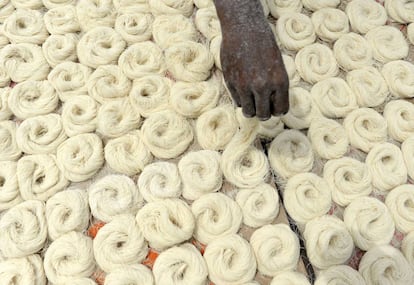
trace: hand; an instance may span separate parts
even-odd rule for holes
[[[273,115],[281,115],[287,113],[289,106],[288,90],[289,86],[289,80],[283,63],[281,54],[275,40],[274,35],[269,25],[265,19],[262,11],[260,11],[262,19],[251,21],[243,25],[235,24],[225,16],[220,18],[223,36],[221,51],[221,61],[225,82],[236,104],[242,107],[243,112],[246,117],[257,117],[261,120],[267,120]],[[241,17],[236,13],[235,17]],[[250,14],[250,18],[256,16]]]

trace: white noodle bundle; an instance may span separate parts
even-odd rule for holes
[[[217,284],[227,284],[231,285],[242,284],[253,280],[255,275],[257,266],[253,250],[249,243],[239,235],[235,234],[231,234],[217,239],[209,244],[206,249],[204,254],[204,258],[207,264],[210,280]]]
[[[148,203],[137,213],[136,220],[145,238],[151,247],[157,250],[162,250],[186,241],[192,236],[195,225],[195,221],[190,208],[183,200],[177,199],[166,199]]]
[[[72,231],[82,232],[87,229],[89,222],[89,210],[88,199],[86,191],[81,189],[71,189],[57,193],[46,202],[46,210],[45,210],[50,240],[56,240],[61,236]]]
[[[56,193],[64,189],[70,182],[65,178],[60,170],[57,166],[55,156],[48,154],[38,154],[36,155],[26,155],[19,160],[17,164],[17,177],[21,195],[24,200],[37,200],[46,201]]]
[[[40,201],[30,200],[21,203],[8,210],[0,219],[0,242],[2,245],[2,255],[8,258],[24,257],[35,253],[41,250],[46,242],[47,234],[47,228],[45,214],[45,204]]]
[[[143,199],[132,179],[123,175],[107,175],[93,183],[88,189],[89,203],[92,215],[99,220],[106,222],[110,222],[118,215],[124,214],[135,215],[143,205]]]
[[[98,265],[106,272],[109,272],[115,269],[122,268],[129,265],[133,265],[144,260],[148,252],[148,246],[135,220],[134,216],[130,215],[119,215],[110,222],[104,225],[98,232],[93,242],[93,252]]]
[[[231,234],[236,234],[242,224],[242,210],[236,202],[224,194],[222,193],[210,193],[202,196],[192,203],[192,212],[195,218],[196,224],[194,233],[194,237],[199,241],[205,244],[207,244],[213,241]]]

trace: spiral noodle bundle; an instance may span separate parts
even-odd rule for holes
[[[66,140],[67,137],[64,131],[60,115],[53,113],[49,114],[32,117],[27,119],[21,123],[16,132],[16,138],[19,148],[24,152],[28,154],[37,154],[54,153],[59,145]]]
[[[103,104],[99,109],[97,116],[97,132],[101,134],[106,137],[113,138],[118,137],[138,128],[141,118],[139,114],[135,113],[131,105],[127,99],[117,100],[109,101]]]
[[[112,221],[117,215],[126,214],[135,215],[143,205],[143,199],[132,179],[123,175],[108,175],[98,180],[89,187],[88,191],[90,208],[93,216],[101,221],[108,222]]]
[[[49,10],[45,13],[43,18],[47,29],[50,34],[59,34],[63,35],[69,33],[76,33],[80,31],[79,21],[78,20],[75,7],[71,5],[67,5],[63,6],[60,6]]]
[[[87,180],[97,173],[104,162],[103,148],[101,139],[96,134],[79,134],[68,139],[60,145],[57,150],[57,163],[67,179],[73,182],[79,182]]]
[[[204,258],[207,264],[210,280],[217,284],[242,284],[253,280],[256,273],[257,266],[253,250],[247,241],[237,234],[232,234],[217,239],[211,242],[207,247],[204,254]]]
[[[333,49],[334,54],[337,61],[340,67],[346,71],[349,71],[369,66],[373,63],[373,52],[371,47],[369,43],[365,38],[358,34],[354,33],[349,33],[341,36],[335,43]]]
[[[338,6],[340,2],[340,0],[302,0],[303,6],[309,10],[314,11],[316,11],[325,8],[334,8]]]
[[[327,42],[333,42],[337,40],[340,36],[349,33],[349,28],[348,17],[344,12],[338,9],[332,8],[322,8],[312,14],[311,20],[315,29],[315,33],[323,40]]]
[[[269,174],[269,163],[264,153],[252,145],[256,138],[259,121],[256,119],[249,119],[243,118],[240,124],[240,129],[231,140],[223,152],[221,163],[221,167],[224,175],[227,180],[234,185],[240,188],[245,188],[254,187],[264,182]]]
[[[294,87],[289,90],[289,110],[287,114],[282,117],[283,122],[290,128],[299,129],[303,129],[308,128],[312,120],[320,114],[318,109],[312,101],[311,94],[306,90],[300,87]]]
[[[195,225],[195,221],[190,208],[185,202],[179,199],[166,199],[148,203],[137,213],[136,220],[145,238],[151,247],[157,250],[162,250],[186,241],[192,236]]]
[[[363,256],[359,265],[359,271],[365,280],[367,285],[382,284],[410,284],[414,282],[414,275],[412,267],[410,265],[399,250],[389,245],[384,245],[380,246],[377,246],[371,249]]]
[[[346,206],[354,200],[360,197],[368,196],[372,191],[372,176],[365,164],[355,159],[347,157],[340,158],[328,161],[324,166],[323,173],[323,177],[331,189],[332,193],[332,198],[334,202],[341,206]]]
[[[404,36],[400,30],[394,27],[390,26],[381,26],[373,29],[368,32],[365,37],[371,46],[374,58],[381,63],[386,63],[395,60],[402,59],[406,58],[408,54],[409,48],[408,44]]]
[[[402,153],[405,164],[406,165],[408,174],[411,179],[414,179],[414,136],[411,136],[402,143],[401,148]]]
[[[412,267],[414,266],[414,232],[411,232],[405,236],[402,242],[401,249],[401,250],[405,257]]]
[[[120,34],[123,39],[130,45],[139,42],[150,40],[152,35],[152,27],[154,18],[150,12],[144,9],[135,8],[133,5],[131,8],[125,7],[121,7],[124,8],[120,10],[115,22],[115,31]]]
[[[198,9],[195,15],[195,24],[197,28],[201,33],[203,36],[207,38],[207,40],[210,40],[217,36],[221,35],[221,29],[220,24],[215,7],[207,7],[209,8],[204,8]]]
[[[287,130],[278,135],[272,142],[268,151],[268,156],[271,166],[277,175],[285,179],[293,176],[298,173],[310,171],[312,169],[314,161],[314,156],[311,144],[307,137],[299,131],[293,130]]]
[[[186,244],[168,249],[160,254],[156,260],[153,269],[156,284],[176,284],[181,283],[185,284],[204,285],[207,281],[208,271],[206,263],[200,253],[192,244],[186,243]]]
[[[194,25],[190,19],[181,15],[160,15],[155,18],[153,25],[153,39],[161,48],[165,49],[178,43],[185,41],[196,41],[197,37],[197,31]]]
[[[279,212],[279,197],[277,193],[277,190],[268,184],[264,183],[254,188],[248,188],[239,190],[236,197],[236,201],[242,210],[243,216],[243,223],[248,226],[255,228],[269,224],[276,218]]]
[[[22,152],[17,143],[16,132],[17,126],[15,122],[11,121],[0,121],[0,161],[12,161],[16,160],[21,156]]]
[[[0,219],[0,231],[1,229],[0,241],[2,245],[2,254],[8,258],[13,258],[24,257],[37,252],[43,248],[47,237],[47,228],[45,214],[45,204],[40,201],[30,200],[21,203],[8,210]]]
[[[165,77],[158,75],[148,75],[134,80],[133,82],[131,91],[129,93],[129,101],[133,108],[140,114],[144,117],[147,117],[156,112],[168,109],[168,105],[171,84],[171,80]]]
[[[414,23],[412,23],[407,26],[407,36],[410,42],[414,45]]]
[[[314,27],[310,18],[304,14],[298,13],[288,13],[280,16],[276,24],[276,35],[281,45],[290,50],[297,51],[315,42],[316,36]]]
[[[353,0],[348,3],[345,10],[350,22],[352,29],[356,32],[363,34],[374,28],[385,25],[387,19],[387,15],[386,11],[383,6],[379,3],[373,0]]]
[[[213,56],[215,65],[219,70],[222,70],[221,61],[221,55],[220,57],[221,52],[222,36],[221,35],[214,37],[210,42],[209,46],[210,50],[210,52]],[[289,69],[289,67],[286,67],[288,74],[289,78],[291,78],[290,74],[291,76],[292,69]],[[297,77],[298,79],[299,77],[296,73]]]
[[[94,279],[93,281],[91,278],[80,277],[82,278],[77,278],[70,280],[66,279],[64,283],[60,284],[63,285],[95,285],[97,284]]]
[[[9,259],[0,263],[0,284],[25,284],[42,285],[46,285],[46,277],[43,268],[43,262],[41,256],[37,255],[30,255],[26,257]]]
[[[84,65],[79,63],[69,62],[63,62],[58,65],[48,74],[48,79],[51,85],[52,84],[59,96],[59,99],[64,102],[70,98],[79,95],[88,95],[86,85],[90,76],[92,72],[92,69]]]
[[[242,210],[236,202],[224,194],[220,193],[210,193],[202,196],[192,204],[192,212],[196,221],[194,236],[197,240],[205,244],[207,244],[217,239],[228,235],[237,233],[242,223]]]
[[[284,271],[275,276],[272,280],[270,284],[271,285],[277,285],[281,284],[292,285],[310,285],[310,283],[307,277],[301,273],[293,271]]]
[[[304,237],[306,242],[307,253],[311,263],[315,266],[322,269],[327,269],[332,266],[345,263],[352,255],[354,248],[354,244],[351,236],[342,220],[334,216],[324,215],[326,216],[319,217],[312,220],[307,223],[304,233]]]
[[[356,97],[355,95],[344,80],[340,78],[333,77],[331,78],[325,79],[317,83],[312,87],[311,94],[314,101],[323,115],[329,118],[340,118],[344,117],[348,114],[354,110],[358,108]]]
[[[218,79],[212,79],[207,81],[191,83],[187,82],[177,82],[172,85],[170,96],[170,104],[176,112],[186,117],[193,118],[197,118],[203,113],[215,107],[220,97],[221,83]]]
[[[361,285],[366,284],[361,274],[357,271],[351,267],[346,265],[338,265],[330,267],[326,270],[322,270],[315,281],[315,285],[332,285],[336,284],[351,285],[359,284]]]
[[[153,158],[151,154],[143,142],[139,131],[133,131],[125,135],[112,139],[108,141],[105,147],[105,159],[109,166],[114,170],[120,173],[128,175],[134,175],[140,172],[144,169],[145,165],[149,164]]]
[[[13,114],[8,105],[8,99],[10,95],[12,89],[8,87],[6,87],[0,89],[0,121],[8,120]]]
[[[175,79],[188,82],[196,82],[205,80],[211,75],[210,71],[214,64],[214,59],[208,48],[200,43],[189,41],[183,41],[168,48],[165,52],[165,57],[167,69],[171,72]]]
[[[15,7],[18,9],[31,9],[35,10],[41,8],[43,5],[42,0],[10,0],[14,7]]]
[[[78,41],[78,36],[75,34],[68,34],[64,35],[52,35],[48,37],[42,46],[43,53],[46,59],[51,67],[56,67],[60,63],[70,61],[74,62],[78,60],[76,49]]]
[[[397,61],[392,61],[384,65],[381,72],[384,78],[388,85],[391,94],[398,98],[410,98],[414,97],[414,64],[407,61],[399,60],[395,60]]]
[[[356,246],[365,251],[377,245],[389,244],[394,234],[395,224],[391,215],[385,204],[375,198],[369,197],[361,197],[349,203],[344,212],[344,221],[348,230],[352,236]]]
[[[317,82],[337,75],[339,71],[337,62],[332,51],[328,47],[318,43],[316,43],[307,46],[301,49],[297,54],[295,58],[295,62],[298,72],[303,79],[307,82],[313,84]]]
[[[181,14],[187,17],[189,17],[193,12],[194,7],[193,0],[178,0],[174,1],[166,0],[148,0],[151,11],[154,15],[171,14]]]
[[[95,100],[88,96],[84,95],[80,95],[78,96],[74,96],[70,98],[63,104],[62,111],[62,124],[66,134],[71,137],[79,134],[93,132],[95,131],[97,124],[97,119],[98,105]]]
[[[348,135],[349,140],[352,146],[361,150],[367,153],[373,148],[376,144],[385,142],[387,139],[387,121],[379,113],[374,110],[370,108],[361,108],[354,111],[347,115],[343,123],[345,129]]]
[[[300,81],[300,77],[298,73],[297,74],[296,66],[294,60],[291,56],[284,54],[282,54],[282,57],[283,61],[289,80],[289,87],[291,88],[297,85]],[[218,46],[218,49],[220,49],[220,46]]]
[[[182,194],[185,199],[191,200],[195,200],[208,193],[216,192],[220,190],[223,182],[223,175],[220,166],[221,155],[218,151],[204,150],[188,152],[187,154],[182,157],[178,164],[178,168],[182,182]]]
[[[144,122],[141,128],[142,139],[145,145],[146,145],[153,155],[159,158],[166,159],[174,158],[181,154],[186,150],[193,140],[194,136],[192,128],[187,120],[174,112],[169,110],[164,110],[150,115]]]
[[[94,255],[98,265],[106,272],[110,272],[114,269],[123,268],[124,266],[136,264],[144,260],[148,252],[148,246],[135,220],[134,216],[130,215],[119,215],[100,229],[95,238],[93,244]]]
[[[353,70],[347,73],[346,80],[349,86],[355,95],[357,100],[358,105],[362,107],[376,107],[382,104],[386,99],[388,95],[388,87],[386,82],[379,71],[374,67],[364,67],[364,68]]]
[[[19,43],[42,44],[46,40],[48,36],[48,32],[44,24],[43,18],[41,13],[37,10],[25,9],[17,9],[14,13],[9,16],[4,22],[3,29],[5,35],[9,38],[10,42],[17,44]]]
[[[321,116],[312,120],[308,130],[308,136],[311,142],[312,147],[319,156],[325,159],[333,159],[342,157],[349,149],[349,139],[346,132],[345,128],[335,120],[325,118]]]
[[[86,32],[91,30],[97,27],[113,27],[115,22],[116,16],[116,11],[113,5],[112,0],[78,0],[76,7],[77,17],[82,31]]]
[[[131,91],[132,83],[128,78],[121,70],[117,65],[104,65],[98,67],[92,74],[89,78],[87,83],[88,91],[89,95],[95,99],[98,102],[102,104],[111,101],[115,99],[121,99],[128,96],[130,89]]]
[[[215,5],[214,4],[213,0],[193,0],[193,1],[195,5],[198,9],[210,7]]]
[[[170,162],[160,161],[148,165],[144,168],[138,180],[138,187],[140,192],[143,197],[147,202],[151,202],[163,199],[175,198],[179,198],[182,192],[182,188],[181,179],[176,164]]]
[[[371,149],[366,158],[366,163],[372,175],[373,180],[372,182],[374,187],[381,191],[388,191],[397,186],[402,184],[406,182],[407,178],[407,169],[404,163],[404,159],[401,151],[396,145],[389,143],[382,143],[378,144]]]
[[[395,21],[404,24],[410,23],[414,22],[414,6],[411,2],[402,0],[394,0],[388,1],[388,0],[383,2],[385,2],[385,8],[389,16]]]
[[[278,224],[274,225],[266,225],[255,231],[250,238],[250,243],[256,256],[258,271],[263,274],[269,276],[275,276],[282,271],[292,270],[296,269],[297,264],[299,260],[299,240],[295,233],[291,230],[289,226],[284,224]]]
[[[9,86],[11,81],[9,75],[8,76],[7,72],[4,67],[0,67],[0,88],[8,87]],[[2,48],[1,45],[0,43],[0,48]]]
[[[10,44],[1,49],[0,54],[0,66],[3,66],[13,82],[21,82],[31,80],[44,80],[48,75],[50,68],[43,54],[41,47],[33,44],[23,43],[18,44]]]
[[[8,100],[8,106],[15,116],[21,119],[25,119],[39,115],[47,114],[53,112],[57,108],[59,100],[57,93],[49,81],[46,80],[42,81],[25,81],[15,86],[11,91]]]
[[[59,7],[63,7],[67,5],[71,5],[76,4],[77,1],[75,0],[42,0],[42,1],[44,5],[47,9],[51,9]]]
[[[6,210],[22,202],[22,199],[19,190],[18,182],[16,173],[17,169],[17,165],[16,162],[8,161],[0,161],[0,211]]]
[[[89,222],[89,209],[87,193],[81,189],[71,189],[57,193],[47,200],[46,205],[46,210],[45,210],[48,228],[48,233],[51,240],[56,240],[61,236],[72,231],[82,232],[87,229]]]
[[[119,13],[120,9],[121,11],[125,10],[122,8],[129,9],[136,9],[141,11],[142,10],[147,10],[149,9],[148,0],[113,0],[113,4],[115,8]]]
[[[73,231],[63,235],[51,243],[45,254],[44,261],[44,269],[47,277],[50,282],[57,283],[65,282],[69,279],[73,279],[85,277],[89,277],[94,272],[95,266],[92,244],[92,240],[88,237],[80,233]]]
[[[282,15],[293,12],[299,12],[303,9],[302,1],[298,0],[267,0],[267,4],[271,14],[274,18],[278,18]]]
[[[197,140],[200,145],[203,149],[216,150],[223,150],[231,140],[236,132],[238,127],[238,124],[233,106],[229,105],[220,105],[200,115],[196,122],[196,130]]]
[[[17,177],[21,195],[24,200],[37,200],[46,201],[56,193],[64,189],[68,184],[68,182],[59,169],[56,164],[56,161],[54,156],[46,154],[39,154],[35,155],[26,155],[19,160],[17,164]]]
[[[414,119],[414,105],[411,103],[404,100],[395,100],[387,103],[384,109],[384,116],[387,122],[388,128],[388,132],[391,138],[401,142],[407,139],[414,134],[414,127],[412,123]]]
[[[263,138],[272,139],[274,138],[282,132],[283,132],[284,128],[284,124],[282,118],[277,116],[272,116],[269,120],[265,121],[261,121],[259,122],[259,126],[257,131],[259,136]]]
[[[388,208],[395,222],[396,228],[402,233],[406,234],[414,230],[414,192],[414,186],[409,184],[404,184],[406,185],[401,185],[395,188],[388,194],[386,198],[385,203]]]
[[[150,41],[146,41],[131,45],[120,55],[118,63],[121,69],[128,78],[132,79],[143,77],[143,76],[157,74],[164,75],[166,69],[164,56],[161,49],[154,43]]]
[[[96,27],[84,34],[79,41],[77,47],[77,51],[79,62],[89,67],[96,68],[101,65],[116,64],[119,57],[124,50],[126,43],[118,33],[111,28],[107,27]],[[91,0],[84,0],[89,1]]]
[[[134,284],[154,284],[154,278],[152,273],[150,269],[145,266],[141,264],[135,264],[137,265],[124,266],[111,271],[110,273],[106,275],[105,280],[105,285],[113,285]]]
[[[15,8],[13,4],[10,0],[4,0],[0,2],[0,23],[3,24],[6,19],[15,11]]]
[[[328,212],[331,207],[331,190],[325,180],[318,176],[312,173],[300,173],[289,179],[286,185],[283,196],[286,209],[290,216],[297,222],[301,224],[304,224],[317,217],[322,216]]]

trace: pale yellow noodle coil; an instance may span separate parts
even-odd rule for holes
[[[312,173],[302,173],[294,176],[288,180],[283,194],[285,207],[290,216],[299,224],[305,224],[315,218],[325,215],[331,207],[332,202],[331,199],[331,190],[327,182],[322,178]]]
[[[376,145],[371,149],[366,158],[366,163],[372,175],[373,181],[373,186],[380,191],[389,191],[395,187],[406,182],[408,173],[401,150],[395,145],[387,142]]]
[[[339,205],[344,207],[356,199],[360,197],[368,196],[373,191],[372,182],[372,176],[367,167],[366,164],[350,157],[343,157],[336,159],[330,160],[324,165],[323,176],[331,189],[333,201]]]
[[[272,142],[268,151],[268,156],[271,167],[276,174],[284,179],[289,178],[298,173],[306,172],[312,169],[314,161],[314,156],[311,144],[308,138],[300,132],[295,130],[286,130],[277,136]]]
[[[122,136],[112,139],[107,142],[104,150],[105,152],[105,159],[109,166],[114,170],[120,173],[128,175],[134,175],[141,172],[147,164],[148,164],[154,159],[150,152],[144,144],[142,140],[141,135],[138,131],[133,131]]]
[[[344,221],[348,230],[351,234],[356,246],[365,251],[378,245],[384,245],[390,242],[394,234],[395,228],[395,224],[391,215],[385,204],[375,198],[369,197],[361,197],[351,202],[345,209],[344,214]]]

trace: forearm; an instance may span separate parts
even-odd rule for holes
[[[261,25],[265,22],[265,18],[263,13],[263,9],[261,5],[260,0],[214,0],[217,12],[218,17],[225,32],[226,27],[236,27],[242,31],[245,31],[254,27]]]

